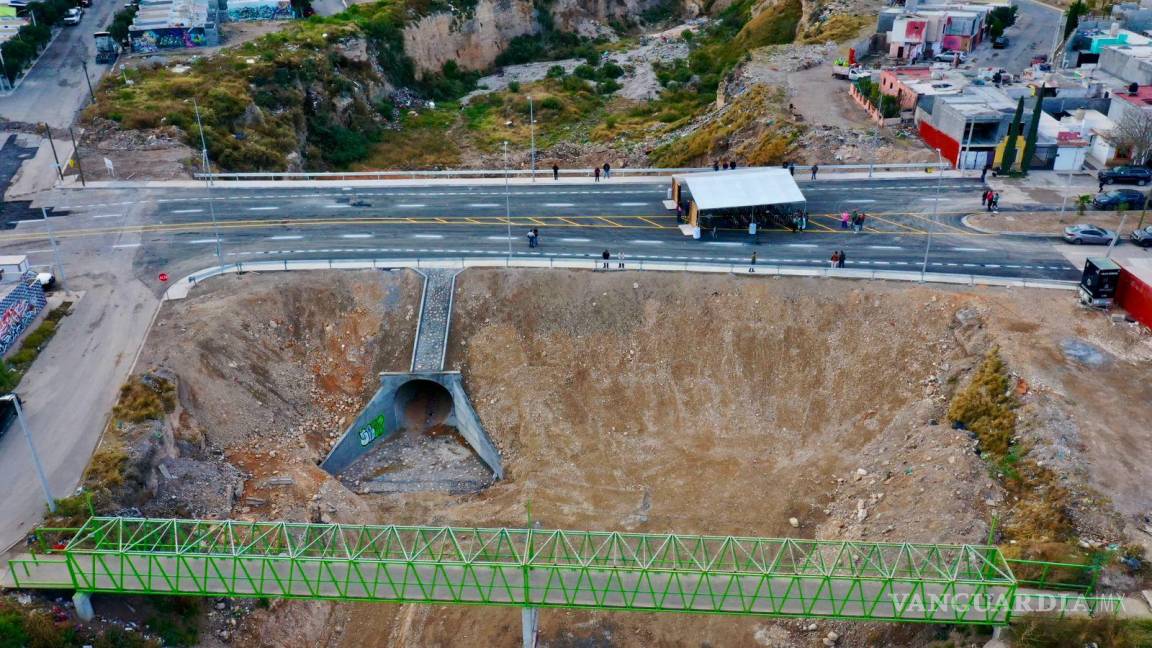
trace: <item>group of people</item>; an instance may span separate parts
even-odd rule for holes
[[[862,231],[864,226],[865,220],[867,216],[865,212],[858,210],[854,210],[850,213],[847,211],[843,211],[840,217],[841,230],[846,230],[851,228],[853,232],[858,233]]]
[[[737,163],[734,161],[728,161],[726,160],[722,162],[718,161],[713,161],[712,167],[714,171],[725,170],[735,170],[737,167]]]
[[[984,206],[988,212],[998,212],[998,206],[1000,198],[1000,193],[986,187],[982,194],[982,206]]]
[[[830,258],[830,268],[844,268],[846,261],[846,252],[842,250],[838,250],[833,252],[832,256]]]
[[[610,163],[606,162],[600,167],[594,167],[593,174],[596,182],[599,182],[602,174],[605,180],[611,179],[611,167]]]
[[[528,242],[530,248],[535,248],[539,246],[539,228],[533,228],[528,231],[526,235]]]

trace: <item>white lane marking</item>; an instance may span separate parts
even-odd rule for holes
[[[302,235],[276,235],[268,237],[268,240],[300,240],[304,238]]]
[[[247,209],[250,211],[267,211],[278,210],[280,207],[272,206],[262,206],[258,207],[251,207]]]
[[[201,209],[181,209],[179,210],[174,210],[170,213],[177,214],[201,213],[205,210]]]
[[[113,248],[134,248],[139,247],[143,244],[139,243],[129,243],[125,244],[117,244],[110,246]]]
[[[793,243],[785,245],[788,247],[801,248],[815,248],[819,246],[815,244],[807,244]]]
[[[442,239],[444,235],[436,234],[414,234],[411,238],[424,239]]]
[[[575,237],[571,237],[569,238],[560,238],[559,240],[563,242],[575,243],[579,243],[590,242],[592,239]]]
[[[501,205],[497,203],[472,203],[467,206],[474,208],[491,208],[500,207]]]
[[[396,204],[395,207],[400,208],[422,208],[426,206],[425,204],[407,203]]]
[[[637,207],[648,206],[650,203],[638,202],[620,202],[615,204],[618,206],[629,207]]]
[[[933,201],[938,200],[942,202],[946,201],[950,201],[952,200],[948,198],[927,197],[923,198],[920,198],[920,200],[929,201]]]
[[[572,203],[545,203],[544,206],[547,207],[551,207],[555,208],[562,207],[572,207],[576,206]]]
[[[97,215],[93,215],[92,218],[99,219],[119,217],[122,214],[101,214]]]
[[[329,209],[339,209],[350,208],[350,205],[342,204],[334,204],[330,205],[325,205],[324,208]]]
[[[882,245],[870,245],[866,247],[870,249],[885,250],[897,250],[904,249],[900,246]]]
[[[955,247],[950,249],[953,251],[972,252],[986,252],[987,250],[983,248],[963,247]]]
[[[634,244],[645,245],[662,245],[664,241],[654,240],[633,240],[629,242]]]
[[[211,238],[206,239],[198,239],[187,241],[185,243],[192,244],[202,244],[215,243],[217,239]]]
[[[52,249],[38,249],[34,250],[27,250],[23,251],[23,254],[32,254],[45,253],[52,252]]]
[[[706,245],[717,246],[732,247],[743,246],[743,243],[735,242],[707,242]]]
[[[507,241],[516,237],[502,236],[488,236],[486,240]]]
[[[361,239],[370,238],[373,236],[370,234],[343,234],[340,238],[351,239]]]
[[[847,204],[854,204],[873,203],[877,201],[873,199],[857,199],[855,200],[849,200],[841,201]]]

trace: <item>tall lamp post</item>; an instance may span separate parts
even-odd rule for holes
[[[211,192],[212,186],[210,164],[202,122],[197,100],[193,97],[193,104],[202,147],[201,152],[201,158],[202,166],[205,176],[207,197],[214,234],[217,259],[219,268],[223,271],[224,264],[223,262],[221,240]]]
[[[531,147],[531,173],[532,181],[534,182],[536,178],[536,170],[537,166],[536,161],[535,124],[534,111],[534,104],[532,96],[528,94],[528,99],[530,111],[530,125]]]
[[[508,141],[503,141],[504,163],[505,191],[506,214],[508,254],[510,260],[512,253],[512,236],[510,216],[510,194],[509,173],[508,150]]]
[[[922,267],[922,281],[924,280],[927,269],[928,261],[934,226],[936,221],[942,186],[943,171],[942,166],[942,155],[940,149],[936,148],[935,150],[938,157],[938,178],[936,190],[936,195],[933,204],[932,216],[929,224],[925,252]]]
[[[85,77],[90,94],[91,101],[95,104],[96,100],[88,71],[86,59],[81,58],[81,65],[82,65]]]
[[[56,512],[56,503],[34,444],[24,419],[22,407],[19,399],[13,392],[0,396],[0,400],[5,400],[11,403],[15,409],[18,423],[30,449],[35,469],[46,499],[49,510],[54,513]]]

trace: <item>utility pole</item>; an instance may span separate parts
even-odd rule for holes
[[[93,104],[96,100],[88,71],[86,59],[81,58],[81,64],[83,68],[84,74],[90,94],[90,97]]]
[[[23,412],[19,399],[14,393],[10,393],[0,397],[0,400],[7,400],[14,406],[16,413],[18,422],[23,434],[25,437],[30,449],[34,466],[36,471],[46,499],[49,510],[54,513],[56,512],[56,503],[45,474],[38,454],[24,419]]]
[[[512,236],[510,216],[510,193],[509,174],[508,151],[508,143],[505,139],[503,143],[504,159],[505,192],[508,253],[509,260],[512,254]]]
[[[50,128],[45,122],[44,125],[45,131],[47,132],[49,145],[54,158],[56,168],[60,180],[63,181],[64,177],[61,164],[55,147]]]
[[[535,131],[534,104],[532,96],[528,94],[528,99],[530,110],[530,123],[531,145],[531,172],[532,182],[535,182],[536,176],[536,154]]]
[[[942,154],[938,147],[936,151],[938,158],[938,179],[935,199],[933,203],[932,217],[929,225],[925,253],[922,268],[922,282],[924,279],[924,275],[926,274],[932,237],[933,229],[936,221],[942,185],[943,171],[939,166],[942,162]]]
[[[75,137],[73,128],[70,126],[68,130],[74,147],[73,154],[73,158],[75,159],[80,181],[81,181],[82,187],[86,186],[77,142]]]
[[[52,249],[55,267],[55,271],[54,275],[58,283],[63,285],[64,279],[57,240],[55,236],[53,226],[47,214],[46,210],[43,206],[41,209],[43,219],[45,222],[49,233],[50,243]]]
[[[1068,197],[1068,193],[1070,186],[1073,171],[1074,170],[1070,169],[1066,177],[1065,191],[1063,192],[1063,196],[1062,203],[1060,211],[1060,218],[1063,218],[1066,209],[1066,205]],[[1144,202],[1147,203],[1147,198]]]
[[[966,167],[965,165],[967,156],[971,151],[971,142],[975,126],[974,122],[968,126],[968,131],[965,144],[961,150],[958,162],[959,174],[960,177],[964,177]]]
[[[193,97],[194,109],[201,142],[201,160],[206,182],[206,191],[215,240],[216,254],[218,261],[218,266],[222,272],[224,265],[222,253],[221,239],[212,196],[211,168],[206,143],[206,139],[202,125],[200,113],[197,100]]]
[[[1105,256],[1106,259],[1110,258],[1112,252],[1119,240],[1128,216],[1126,212],[1122,216],[1121,221],[1116,232],[1116,235],[1109,244]]]
[[[872,178],[878,152],[878,144],[879,126],[873,131],[872,146],[872,154],[869,166],[868,177]]]

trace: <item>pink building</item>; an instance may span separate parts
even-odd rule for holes
[[[958,94],[969,84],[966,75],[954,70],[921,66],[885,68],[880,74],[880,88],[882,94],[897,97],[900,101],[901,110],[913,110],[920,96]]]

